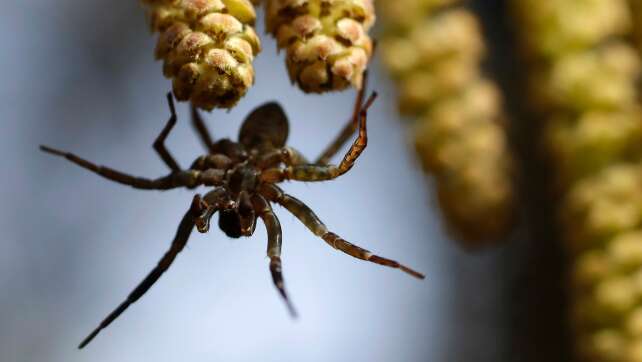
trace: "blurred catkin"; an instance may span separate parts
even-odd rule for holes
[[[384,62],[397,85],[399,97],[398,102],[401,113],[416,118],[411,134],[418,155],[425,169],[433,173],[437,180],[438,197],[448,225],[467,247],[476,247],[502,239],[511,227],[514,211],[514,192],[512,182],[512,163],[508,148],[501,94],[497,86],[482,75],[480,64],[484,57],[485,45],[476,16],[454,0],[379,0],[383,29],[380,46]]]
[[[630,8],[639,0],[563,0],[512,0],[523,52],[532,72],[530,89],[533,106],[543,119],[543,142],[553,164],[557,194],[560,198],[560,219],[571,262],[570,273],[571,319],[578,362],[642,362],[642,115],[639,103],[639,81],[642,68],[638,52],[627,39],[632,39],[634,18]]]
[[[286,50],[286,64],[291,81],[297,83],[303,91],[317,93],[344,89],[351,85],[357,88],[361,88],[363,73],[373,52],[373,43],[367,32],[374,24],[375,16],[372,0],[266,0],[266,30],[276,38],[278,47]]]
[[[185,101],[189,100],[198,107],[208,110],[215,108],[230,108],[236,104],[254,82],[253,60],[260,50],[260,41],[253,27],[256,17],[254,8],[250,0],[141,0],[148,10],[152,30],[160,34],[155,52],[156,58],[163,60],[163,72],[165,76],[172,79],[174,96],[178,99]]]

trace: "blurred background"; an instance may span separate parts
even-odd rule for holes
[[[191,191],[145,192],[108,182],[70,163],[38,151],[38,144],[47,144],[133,174],[151,177],[168,172],[150,146],[169,116],[165,96],[171,87],[152,55],[156,36],[149,33],[144,13],[137,1],[11,1],[3,7],[0,24],[2,82],[0,86],[1,111],[0,162],[5,172],[1,182],[0,226],[5,234],[0,243],[0,361],[142,361],[488,361],[563,360],[566,353],[561,318],[562,293],[547,293],[559,287],[558,258],[545,200],[538,190],[536,178],[527,178],[523,192],[528,197],[527,217],[504,246],[472,255],[451,240],[441,223],[430,180],[421,170],[408,144],[407,129],[397,116],[394,87],[375,61],[370,83],[381,95],[369,116],[369,146],[350,173],[334,182],[284,185],[287,192],[307,202],[335,233],[372,251],[403,262],[426,274],[426,281],[417,281],[400,272],[361,262],[334,251],[283,210],[277,210],[284,232],[284,278],[301,318],[291,321],[272,284],[265,255],[266,234],[260,226],[253,237],[231,241],[215,228],[205,235],[196,233],[167,274],[142,298],[83,351],[75,349],[80,341],[104,316],[120,303],[165,252],[193,195]],[[235,138],[242,119],[253,108],[274,98],[284,106],[291,122],[290,144],[313,159],[335,135],[349,117],[355,92],[308,97],[291,85],[273,40],[263,35],[263,51],[256,60],[256,84],[232,112],[215,111],[205,116],[214,136]],[[491,40],[492,54],[509,54],[510,38],[501,0],[476,5]],[[168,141],[168,147],[183,166],[203,152],[188,122],[188,107],[178,105],[179,122]],[[510,57],[492,56],[491,67],[503,69],[500,84],[519,93]],[[516,140],[518,152],[528,156],[529,141]],[[514,117],[516,133],[523,134],[519,116]],[[519,115],[519,103],[508,106]],[[264,28],[260,11],[259,32]]]

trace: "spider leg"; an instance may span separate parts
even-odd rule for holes
[[[63,157],[72,162],[101,176],[115,182],[123,184],[140,189],[150,189],[165,190],[182,186],[181,181],[177,175],[173,174],[155,179],[150,179],[133,176],[104,166],[100,166],[83,159],[76,155],[41,145],[40,149],[45,152],[58,156]],[[181,172],[180,175],[184,173],[187,177],[190,172]]]
[[[164,255],[157,265],[135,289],[131,292],[123,303],[122,303],[101,322],[98,327],[87,336],[81,343],[78,348],[82,349],[96,337],[100,331],[108,326],[126,310],[130,305],[134,303],[150,289],[151,287],[171,265],[178,254],[183,250],[194,227],[194,219],[199,215],[201,206],[200,195],[195,195],[192,205],[180,222],[177,232],[169,250]]]
[[[261,219],[266,227],[268,238],[267,254],[270,259],[270,270],[274,284],[284,301],[292,317],[296,318],[297,314],[295,309],[289,299],[285,289],[282,273],[281,255],[282,237],[282,233],[280,223],[273,211],[269,203],[261,195],[254,195],[252,200],[255,211]]]
[[[167,99],[171,115],[165,126],[160,133],[154,142],[153,147],[165,163],[171,170],[175,172],[180,171],[180,167],[173,157],[166,148],[164,143],[167,137],[176,123],[177,119],[173,98],[171,92],[167,94]]]
[[[368,75],[366,70],[365,72],[362,86],[359,90],[355,102],[352,116],[341,131],[332,142],[321,154],[317,159],[314,164],[319,165],[327,165],[330,160],[351,137],[357,129],[359,122],[359,117],[365,95],[365,91],[367,88],[367,83]]]
[[[261,191],[262,194],[270,200],[281,205],[285,208],[297,218],[316,235],[321,238],[329,245],[353,257],[393,268],[397,268],[419,279],[424,279],[424,275],[396,261],[373,254],[369,251],[358,246],[350,243],[332,232],[328,231],[327,227],[320,220],[314,212],[309,207],[299,200],[291,196],[284,193],[281,189],[274,185],[264,185]]]
[[[215,153],[215,145],[211,136],[209,132],[201,115],[195,106],[192,104],[190,105],[191,111],[191,116],[192,124],[194,128],[199,136],[205,148],[211,153]]]
[[[353,166],[356,160],[367,146],[367,111],[376,98],[377,94],[373,92],[359,112],[359,135],[338,166],[334,165],[323,165],[309,164],[289,166],[283,169],[275,168],[268,169],[262,172],[261,177],[262,181],[273,183],[280,182],[284,180],[315,181],[322,181],[334,179],[348,172]]]
[[[299,165],[308,163],[307,159],[297,150],[291,147],[286,146],[281,148],[275,149],[267,153],[259,158],[257,162],[257,168],[264,169],[270,167],[274,167],[281,163],[291,166]]]

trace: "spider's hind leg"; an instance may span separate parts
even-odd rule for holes
[[[270,168],[261,173],[262,182],[274,183],[281,182],[285,180],[311,181],[323,181],[335,179],[349,171],[353,166],[356,160],[361,154],[367,146],[367,111],[377,97],[377,93],[373,92],[359,112],[359,129],[358,136],[348,151],[339,165],[300,164],[300,165],[289,166],[283,169],[277,168]]]
[[[356,97],[352,115],[344,127],[332,142],[326,148],[316,160],[314,164],[319,165],[327,165],[331,159],[352,136],[357,129],[359,124],[359,119],[367,87],[368,72],[366,71],[364,75],[362,86],[359,90]]]
[[[257,166],[261,169],[269,168],[270,167],[274,167],[280,163],[283,163],[288,166],[294,166],[304,164],[308,164],[307,159],[297,150],[288,146],[286,146],[281,148],[275,149],[271,151],[260,157],[257,162]]]

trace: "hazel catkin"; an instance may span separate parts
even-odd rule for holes
[[[260,41],[253,27],[256,16],[252,3],[247,0],[141,0],[148,10],[152,31],[160,33],[155,52],[156,58],[163,61],[163,72],[165,76],[172,79],[174,96],[179,100],[190,101],[196,106],[206,110],[217,108],[230,108],[236,104],[254,82],[253,60],[260,50]]]
[[[561,201],[559,211],[564,241],[570,256],[570,313],[578,361],[587,362],[633,362],[642,361],[642,274],[642,120],[639,85],[642,66],[638,54],[630,40],[635,18],[629,7],[640,0],[611,0],[513,0],[521,36],[519,40],[533,72],[530,90],[534,108],[544,119],[543,138],[554,172],[557,192]]]
[[[486,49],[477,17],[456,0],[380,0],[383,28],[380,46],[383,60],[397,86],[399,112],[416,118],[410,132],[417,155],[423,167],[436,177],[439,202],[449,228],[466,247],[475,248],[499,241],[508,233],[513,221],[514,207],[513,166],[506,134],[502,95],[497,85],[483,75],[480,66],[485,54]]]
[[[306,92],[319,93],[344,89],[351,85],[358,89],[362,86],[363,75],[373,51],[373,43],[367,32],[376,20],[372,0],[266,0],[266,30],[276,38],[278,48],[286,50],[286,63],[290,79]]]

